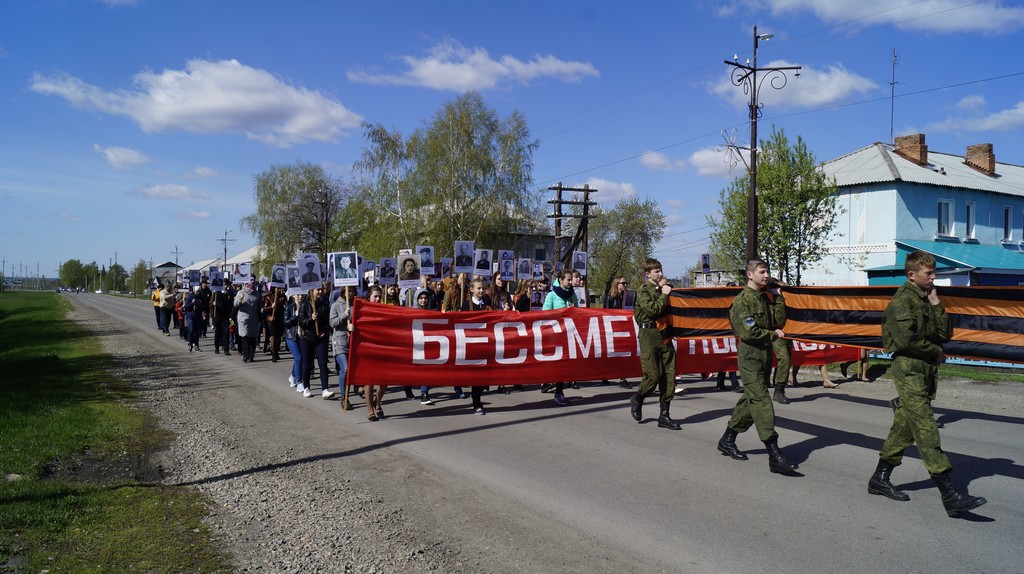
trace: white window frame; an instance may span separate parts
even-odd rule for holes
[[[976,229],[976,203],[972,201],[965,203],[965,230],[964,239],[975,239]]]
[[[1004,216],[1003,227],[1004,225],[1003,241],[1008,242],[1013,240],[1012,215],[1013,211],[1012,206],[1004,206]]]
[[[940,237],[950,237],[955,235],[954,204],[953,200],[949,199],[938,199],[937,204],[937,216],[936,235]]]

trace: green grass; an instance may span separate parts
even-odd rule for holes
[[[1009,369],[950,364],[942,364],[939,368],[939,376],[940,380],[945,377],[961,378],[979,382],[1009,382],[1024,383],[1024,374],[1018,369]],[[892,361],[882,359],[868,359],[868,371],[870,379],[886,376]],[[834,363],[829,365],[830,371],[837,371],[842,363]],[[851,376],[856,373],[856,364],[849,366]]]
[[[125,383],[111,377],[109,360],[95,339],[65,318],[68,310],[64,297],[54,293],[6,293],[0,296],[0,454],[0,572],[207,572],[231,572],[227,559],[218,551],[202,518],[208,514],[202,497],[195,491],[142,483],[134,476],[145,476],[147,455],[169,439],[148,413],[131,407],[132,396]],[[8,475],[20,475],[19,479],[7,480]]]

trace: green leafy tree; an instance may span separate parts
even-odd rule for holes
[[[473,240],[482,245],[496,246],[509,245],[516,234],[536,231],[539,225],[540,191],[531,189],[533,156],[538,144],[530,135],[524,116],[517,111],[502,119],[486,106],[479,93],[469,92],[443,105],[428,123],[408,137],[379,125],[363,124],[368,145],[355,167],[360,177],[358,187],[359,195],[346,213],[359,237],[359,250],[373,256],[390,256],[400,248],[423,244],[434,245],[438,253],[451,253],[456,240]]]
[[[589,255],[590,274],[587,287],[596,291],[606,291],[610,281],[617,276],[635,279],[642,274],[645,259],[653,252],[654,247],[662,238],[665,225],[665,217],[655,201],[648,199],[627,198],[619,200],[611,209],[593,208],[589,226]]]
[[[133,268],[129,280],[129,288],[134,291],[138,295],[148,288],[151,280],[150,273],[150,269],[146,261],[140,259]]]
[[[87,285],[88,276],[81,261],[77,259],[72,259],[65,261],[61,266],[59,272],[61,284],[70,287],[83,287]]]
[[[350,189],[342,179],[329,176],[321,166],[302,162],[291,165],[274,165],[254,177],[254,196],[256,211],[242,218],[240,225],[253,232],[264,250],[262,261],[256,262],[259,273],[268,274],[273,263],[293,260],[300,251],[318,253],[321,257],[338,246],[342,238],[342,229],[338,217],[350,194]]]
[[[837,201],[837,185],[819,170],[814,156],[800,137],[791,145],[784,131],[773,128],[770,138],[759,143],[757,178],[759,229],[758,242],[762,257],[781,280],[800,286],[802,270],[826,256],[825,245],[842,211]],[[712,228],[711,239],[713,260],[722,268],[744,269],[746,254],[746,199],[749,188],[748,174],[734,180],[719,194],[720,217],[708,216],[707,221]]]

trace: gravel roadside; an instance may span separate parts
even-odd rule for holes
[[[315,437],[316,427],[301,422],[282,429],[263,413],[255,412],[232,382],[210,392],[218,380],[231,381],[231,364],[206,370],[196,367],[196,362],[181,359],[181,350],[168,348],[128,328],[113,318],[86,305],[76,305],[72,320],[95,334],[115,362],[115,375],[132,384],[139,397],[138,406],[157,414],[162,427],[176,434],[168,450],[151,458],[163,468],[164,484],[194,486],[211,501],[213,529],[240,572],[492,572],[506,569],[489,562],[485,567],[474,557],[465,558],[460,548],[466,541],[452,536],[447,524],[443,530],[438,520],[446,520],[445,512],[427,514],[407,512],[410,493],[444,491],[436,481],[415,464],[372,448],[341,432],[328,437]],[[348,454],[362,450],[367,454]]]

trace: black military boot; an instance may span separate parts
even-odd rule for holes
[[[749,458],[745,454],[738,450],[735,441],[738,435],[737,431],[727,427],[725,432],[718,443],[718,449],[723,455],[727,455],[736,460],[746,460]]]
[[[773,399],[777,402],[781,404],[790,404],[791,402],[789,398],[785,394],[785,388],[781,386],[777,386],[773,393]]]
[[[716,380],[717,384],[716,389],[720,391],[726,390],[725,383],[725,372],[720,371],[717,376]]]
[[[670,417],[670,403],[662,403],[660,407],[660,415],[658,419],[658,428],[665,428],[673,430],[680,430],[681,426]]]
[[[642,419],[642,406],[644,398],[639,392],[630,398],[631,409],[630,410],[632,418],[639,423]]]
[[[933,475],[932,478],[936,484],[942,496],[942,502],[949,517],[954,517],[961,512],[972,510],[988,502],[985,498],[970,496],[968,493],[959,491],[953,483],[949,473],[945,473],[940,475]]]
[[[797,464],[789,462],[783,455],[781,450],[777,444],[777,439],[772,439],[765,442],[769,457],[769,466],[772,473],[786,474],[796,470],[799,468]]]
[[[894,500],[901,501],[907,501],[911,499],[908,494],[902,491],[897,490],[890,480],[891,471],[895,468],[892,464],[880,459],[874,473],[869,480],[868,487],[868,492],[871,494],[882,495]]]

